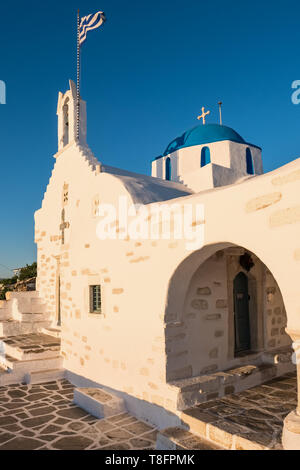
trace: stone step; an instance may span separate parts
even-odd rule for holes
[[[26,361],[38,359],[46,359],[50,358],[55,357],[59,354],[60,348],[60,344],[52,337],[52,343],[50,342],[46,344],[22,344],[15,342],[16,343],[11,342],[14,340],[2,340],[1,349],[7,355],[19,360],[24,360]]]
[[[2,308],[9,309],[12,305],[12,300],[0,300],[0,308]]]
[[[19,360],[13,357],[7,355],[2,357],[0,354],[0,367],[4,368],[10,372],[15,374],[18,378],[19,376],[24,377],[28,373],[36,371],[43,371],[57,369],[61,369],[63,364],[63,357],[58,355],[50,358],[38,358],[31,360]]]
[[[33,290],[28,292],[8,292],[7,295],[8,300],[7,301],[9,305],[10,311],[15,315],[22,313],[44,313],[46,310],[46,305],[43,299],[39,298]]]
[[[78,406],[97,418],[105,418],[119,414],[120,414],[126,411],[124,401],[123,399],[99,388],[76,388],[74,391],[74,403]]]
[[[292,362],[292,358],[293,352],[292,348],[282,350],[274,351],[267,351],[263,353],[263,362],[266,364],[278,365],[279,364],[290,363]]]
[[[5,373],[0,374],[0,386],[4,386],[16,384],[22,384],[23,382],[23,375],[17,375],[14,373],[8,373],[8,371],[3,372]]]
[[[205,410],[203,405],[198,408],[192,408],[181,413],[182,426],[186,428],[191,434],[201,439],[207,440],[214,445],[221,446],[228,450],[270,450],[271,448],[267,445],[256,441],[253,433],[243,425],[231,422],[227,422],[221,419],[221,416],[214,416]],[[257,425],[262,426],[261,422],[257,421]],[[220,400],[211,403],[218,404]],[[233,395],[233,397],[238,397],[238,393],[237,395]],[[218,405],[224,407],[223,403]]]
[[[24,381],[28,384],[36,384],[48,382],[56,380],[63,379],[65,376],[65,369],[51,369],[47,370],[41,370],[29,372],[25,374]]]
[[[10,291],[6,293],[6,299],[9,300],[15,299],[20,300],[24,300],[37,299],[41,300],[39,297],[39,292],[37,291]]]
[[[224,448],[206,439],[196,436],[187,430],[179,427],[165,429],[159,432],[157,436],[156,446],[156,450],[219,450],[225,450]]]
[[[4,320],[0,322],[0,337],[12,336],[21,334],[21,326],[20,322],[10,319],[8,320]]]
[[[38,321],[47,321],[48,317],[44,312],[36,312],[38,313],[30,312],[17,312],[13,313],[13,319],[14,319],[21,322],[33,322],[31,323]]]
[[[24,373],[24,371],[6,370],[0,368],[0,386],[4,386],[16,384],[26,384],[27,382],[28,373]],[[47,381],[42,379],[43,377],[40,371],[39,377],[41,378],[41,382],[30,382],[31,384],[36,383],[43,383]],[[52,373],[54,374],[49,377],[53,377],[56,377],[55,373]],[[57,378],[61,378],[61,374],[59,374]],[[48,377],[50,375],[46,376],[44,377]],[[53,379],[56,380],[56,378]]]
[[[45,327],[41,328],[40,332],[50,336],[52,336],[56,338],[60,338],[61,336],[61,328],[59,327]]]
[[[18,336],[19,335],[35,333],[39,332],[42,328],[48,326],[50,322],[48,321],[37,321],[33,323],[31,322],[21,322],[14,320],[8,320],[0,321],[0,337]]]
[[[0,321],[9,319],[10,317],[11,319],[11,314],[8,308],[9,307],[0,307]]]
[[[45,304],[44,300],[41,298],[37,296],[33,296],[32,298],[32,295],[30,299],[33,305],[34,304]]]
[[[32,299],[31,303],[30,301],[30,306],[28,311],[32,313],[45,313],[46,309],[46,304],[38,299]],[[26,313],[25,311],[24,313]]]
[[[39,333],[43,328],[49,326],[50,321],[46,320],[40,320],[42,321],[28,322],[21,322],[22,327],[21,329],[21,333],[22,335],[25,334]]]
[[[279,353],[275,351],[269,354],[267,364],[257,365],[246,365],[222,372],[221,372],[169,382],[171,387],[177,389],[177,407],[179,411],[183,411],[194,406],[234,393],[243,391],[247,389],[266,382],[271,379],[295,370],[295,365],[290,361],[285,360],[289,354],[288,350],[283,350]],[[271,363],[271,357],[277,358]],[[283,359],[277,362],[278,357]]]

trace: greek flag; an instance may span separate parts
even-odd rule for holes
[[[79,29],[79,45],[81,46],[86,39],[87,33],[89,31],[97,28],[101,26],[106,20],[105,14],[103,12],[99,11],[98,13],[92,14],[89,15],[81,18]]]

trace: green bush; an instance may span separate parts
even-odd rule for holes
[[[18,280],[23,281],[37,276],[37,263],[35,262],[30,265],[26,265],[25,267],[21,268],[19,276],[14,276],[10,278],[2,279],[0,282],[3,286],[0,290],[0,300],[5,300],[5,293],[11,290],[10,286],[16,284]]]
[[[14,284],[16,283],[18,279],[17,276],[14,276],[11,278],[2,279],[0,282],[2,284],[5,286],[9,285]]]
[[[19,280],[24,280],[32,278],[37,276],[37,263],[35,262],[30,265],[26,265],[25,267],[21,268],[19,276]]]

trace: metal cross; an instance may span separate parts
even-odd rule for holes
[[[63,208],[61,215],[61,225],[60,223],[61,239],[63,245],[65,241],[65,229],[69,228],[70,224],[70,223],[65,221],[65,211]]]
[[[205,108],[203,106],[202,108],[202,115],[198,116],[197,119],[199,120],[203,119],[203,123],[204,125],[206,120],[205,117],[210,114],[210,111],[205,112]]]

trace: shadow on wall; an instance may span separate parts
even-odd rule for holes
[[[225,403],[221,400],[214,400],[183,412],[181,419],[174,413],[167,411],[161,406],[155,405],[146,401],[102,385],[67,371],[67,379],[77,387],[91,387],[100,389],[124,399],[127,411],[138,418],[147,422],[160,430],[167,428],[177,428],[166,432],[161,435],[168,437],[173,435],[180,446],[180,440],[185,441],[188,437],[185,431],[178,431],[178,427],[184,428],[192,433],[196,433],[200,438],[209,439],[212,445],[221,446],[228,450],[263,450],[267,448],[277,450],[281,448],[281,436],[284,418],[290,411],[291,403],[285,406],[278,402],[283,393],[293,395],[293,401],[297,401],[295,373],[291,373],[281,378],[274,379],[269,384],[270,390],[267,386],[262,404],[256,402],[258,392],[255,387],[251,390],[252,396],[248,392],[247,397],[243,396],[243,400],[241,404],[236,400]],[[189,450],[196,449],[199,444],[194,437],[190,437]],[[164,440],[157,441],[159,450],[165,450],[165,444]],[[245,401],[250,400],[245,409]],[[260,388],[259,395],[264,393]],[[183,442],[184,449],[187,443]],[[256,403],[255,409],[252,403]],[[270,397],[270,391],[273,388],[272,392]]]
[[[277,349],[290,348],[292,340],[286,333],[287,318],[283,298],[279,287],[271,272],[257,256],[245,248],[227,243],[221,243],[207,246],[189,256],[178,266],[169,283],[165,316],[165,337],[167,364],[166,376],[168,382],[223,371],[238,366],[238,361],[245,363],[262,360],[262,353],[274,353]],[[244,262],[247,257],[252,260],[249,266]]]
[[[124,399],[126,405],[127,411],[138,418],[148,421],[150,424],[160,429],[168,427],[179,426],[181,422],[180,418],[174,413],[167,410],[163,407],[135,397],[129,394],[103,385],[88,379],[69,371],[66,371],[66,379],[76,386],[79,387],[93,387],[100,388],[121,398]]]

